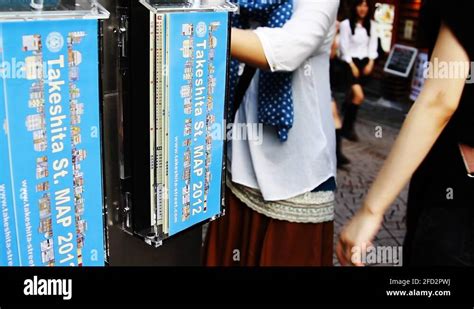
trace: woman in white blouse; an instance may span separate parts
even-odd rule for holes
[[[343,136],[352,141],[358,141],[358,137],[354,129],[354,124],[356,120],[359,107],[364,102],[364,94],[363,87],[372,73],[374,66],[374,61],[378,56],[377,50],[378,42],[374,23],[371,19],[372,11],[367,0],[354,0],[351,10],[349,18],[341,22],[340,27],[340,50],[342,55],[342,59],[348,64],[348,78],[350,86],[350,97],[346,100],[344,120],[342,131]]]
[[[209,224],[204,263],[209,266],[220,265],[271,266],[312,265],[332,265],[333,240],[334,198],[336,167],[335,144],[335,129],[332,117],[329,75],[329,62],[339,0],[295,0],[292,17],[280,28],[259,27],[253,30],[232,29],[231,53],[234,58],[258,69],[249,86],[234,119],[234,138],[237,128],[245,131],[243,136],[252,136],[253,124],[258,124],[258,77],[262,70],[273,72],[292,72],[291,82],[294,110],[294,123],[285,142],[281,142],[274,127],[264,125],[259,139],[232,139],[228,154],[229,169],[226,197],[226,216]]]

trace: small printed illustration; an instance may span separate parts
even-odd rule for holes
[[[84,31],[75,31],[77,32],[73,32],[69,33],[68,38],[68,45],[69,47],[74,44],[80,44],[82,41],[86,36],[86,32]]]
[[[40,219],[43,219],[51,217],[51,202],[49,194],[45,193],[39,201]]]
[[[192,57],[193,49],[193,40],[184,40],[183,42],[182,51],[182,55],[184,58],[188,58]]]
[[[192,89],[190,85],[183,85],[181,88],[181,92],[180,90],[181,96],[183,98],[189,98],[191,95]]]
[[[41,36],[39,35],[28,35],[22,37],[23,47],[23,51],[29,51],[40,52],[42,48],[41,40]]]
[[[84,213],[84,199],[79,197],[75,197],[75,201],[76,213],[77,216],[82,216]]]
[[[47,218],[40,219],[40,223],[38,231],[43,234],[47,238],[51,238],[53,234],[52,233],[52,219],[51,217],[47,217]]]
[[[69,73],[69,79],[72,81],[78,81],[80,77],[80,75],[79,68],[75,66],[71,67],[70,66]]]
[[[190,167],[191,165],[191,152],[189,148],[184,152],[184,165],[185,169],[186,167]]]
[[[182,203],[185,204],[190,203],[190,187],[188,183],[187,185],[183,187],[182,192],[183,198]]]
[[[42,129],[41,129],[33,132],[33,136],[34,150],[37,152],[42,152],[47,150],[47,141],[46,130]]]
[[[186,138],[183,142],[183,146],[182,144],[183,147],[188,147],[190,146],[192,142],[190,138],[187,139]]]
[[[208,111],[212,111],[213,107],[213,97],[210,95],[208,95],[207,100],[207,107]]]
[[[194,29],[193,24],[188,24],[186,23],[182,25],[182,35],[187,36],[192,36],[194,31]]]
[[[214,49],[215,47],[216,49],[218,41],[217,38],[215,36],[210,36],[209,44],[210,48]]]
[[[49,176],[48,163],[48,158],[45,156],[43,156],[36,159],[36,179],[41,179],[45,178]]]
[[[214,123],[215,123],[216,119],[214,114],[208,114],[206,117],[206,126],[210,128]],[[211,142],[212,144],[212,139]]]
[[[211,22],[209,25],[209,30],[210,32],[214,32],[218,30],[218,29],[221,24],[221,23],[217,21],[215,22]]]
[[[27,80],[34,80],[43,79],[44,71],[42,59],[42,57],[39,53],[38,55],[30,56],[25,58],[25,63],[24,68],[25,72],[25,76]]]
[[[184,136],[187,136],[191,135],[192,131],[192,120],[193,119],[189,118],[185,120],[184,132]]]
[[[33,83],[33,84],[30,89],[30,97],[28,103],[28,107],[33,108],[39,108],[44,107],[45,100],[44,99],[44,87],[43,83]]]
[[[184,101],[184,112],[187,116],[188,115],[192,114],[193,106],[192,107],[192,102],[191,98],[185,98]]]
[[[183,180],[188,181],[191,179],[191,167],[185,167],[184,169],[183,176]]]
[[[191,80],[193,75],[192,71],[188,71],[190,72],[185,72],[183,75],[183,79],[187,81],[190,81]]]
[[[45,130],[46,124],[44,115],[40,114],[36,114],[32,115],[28,115],[26,121],[26,126],[28,131],[33,132],[31,131],[41,130]]]
[[[79,98],[81,93],[79,88],[77,88],[76,84],[72,83],[70,83],[70,97],[72,100],[77,99]]]
[[[53,239],[46,239],[40,243],[42,264],[48,264],[48,266],[53,266],[54,264],[54,252]]]
[[[211,96],[214,93],[216,85],[217,85],[217,82],[215,77],[210,76],[208,80],[208,92]]]
[[[69,65],[70,67],[79,66],[82,62],[82,54],[78,51],[73,50],[69,50],[68,53],[68,57]]]
[[[36,186],[36,192],[42,192],[49,191],[50,188],[49,183],[47,180],[46,182],[38,183]]]
[[[208,70],[209,68],[209,74],[211,75],[215,73],[215,65],[213,63],[209,63]]]
[[[189,203],[185,204],[184,204],[182,212],[182,222],[187,221],[190,217],[191,216],[190,205]]]

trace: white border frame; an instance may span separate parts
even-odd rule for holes
[[[384,72],[385,72],[398,76],[406,78],[409,76],[419,51],[418,50],[417,48],[404,45],[400,44],[395,44],[392,48],[390,52],[389,56],[384,66]],[[394,52],[396,48],[398,48],[408,50],[414,52],[408,66],[406,71],[404,72],[396,71],[388,68],[394,54]]]

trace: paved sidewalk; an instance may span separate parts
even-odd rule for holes
[[[336,196],[335,243],[343,226],[353,215],[360,206],[363,199],[388,154],[401,126],[406,113],[406,109],[388,108],[381,101],[366,101],[360,111],[356,129],[360,138],[360,142],[354,143],[343,139],[343,151],[352,162],[345,168],[338,171],[338,189]],[[374,246],[401,246],[405,235],[405,225],[406,205],[408,188],[405,188],[385,215],[383,226],[374,241]],[[334,258],[335,265],[339,265],[338,260]]]

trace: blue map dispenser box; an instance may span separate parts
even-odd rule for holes
[[[216,138],[216,132],[221,132],[225,124],[224,115],[226,92],[226,80],[228,41],[228,12],[195,12],[191,13],[171,13],[167,16],[169,65],[172,69],[169,73],[169,156],[170,160],[169,173],[170,200],[169,219],[169,235],[174,235],[194,225],[212,218],[221,213],[221,197],[224,142],[222,138]]]
[[[4,177],[2,168],[1,179],[10,178],[11,198],[8,203],[8,209],[14,209],[19,266],[104,266],[104,234],[99,93],[98,20],[71,20],[16,22],[0,23],[2,55],[1,64],[1,96],[0,103],[5,114],[6,143],[0,139],[3,160],[5,144],[8,149],[9,177]]]

